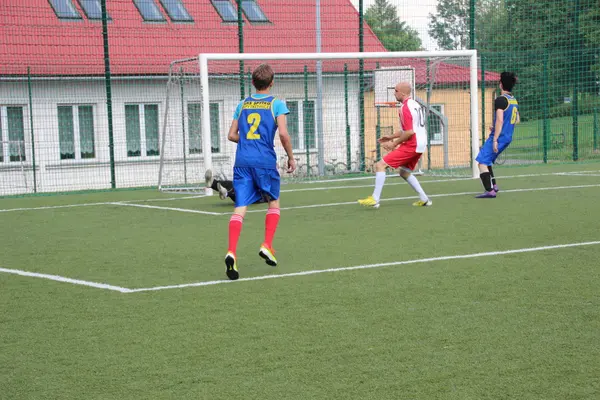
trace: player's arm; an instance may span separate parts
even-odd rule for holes
[[[394,148],[410,139],[414,135],[413,124],[413,117],[411,112],[408,106],[402,107],[402,128],[405,128],[405,130],[401,130],[394,135],[395,137],[392,141],[392,147]]]
[[[238,121],[237,119],[234,119],[230,127],[228,134],[228,140],[237,143],[239,142],[239,138]]]
[[[404,131],[400,131],[398,137],[394,139],[392,143],[394,147],[396,147],[402,143],[410,139],[415,133],[412,129],[411,129]]]
[[[504,115],[504,111],[509,107],[509,103],[507,98],[503,95],[496,98],[494,102],[494,106],[495,120],[493,127],[493,138],[494,142],[497,142],[502,130]]]
[[[296,168],[296,162],[294,158],[291,138],[288,131],[287,126],[287,121],[286,114],[281,114],[276,119],[278,127],[279,137],[283,147],[288,157],[288,168],[287,172],[292,173]]]
[[[503,124],[504,112],[505,111],[501,109],[497,109],[496,112],[496,119],[494,129],[494,133],[493,142],[497,142],[501,132]]]

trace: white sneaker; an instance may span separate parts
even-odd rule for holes
[[[217,187],[219,194],[220,199],[223,200],[227,198],[228,197],[228,193],[227,189],[223,187],[220,183],[217,183]]]
[[[213,180],[213,175],[211,169],[207,169],[205,173],[205,184],[207,188],[210,188],[212,186]]]

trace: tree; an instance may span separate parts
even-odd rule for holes
[[[376,0],[366,11],[364,17],[366,22],[371,28],[383,45],[388,51],[411,51],[420,50],[422,46],[421,40],[418,35],[418,32],[399,19],[396,7],[392,5],[386,0]]]
[[[455,50],[468,48],[469,42],[469,0],[439,0],[436,8],[437,14],[429,14],[430,23],[429,24],[429,35],[436,40],[440,48],[444,50]]]
[[[429,35],[437,41],[439,47],[444,50],[460,50],[469,48],[470,40],[470,0],[439,0],[436,9],[436,14],[429,14]],[[484,23],[485,20],[496,15],[492,12],[498,8],[498,1],[494,0],[477,0],[477,4],[475,11],[476,32],[481,32],[486,26]]]
[[[475,46],[480,56],[485,59],[485,70],[498,72],[509,70],[516,72],[520,82],[515,89],[525,118],[537,118],[543,115],[542,103],[550,107],[550,114],[565,107],[563,103],[565,97],[573,97],[576,81],[579,93],[598,93],[598,70],[600,66],[600,52],[597,44],[600,39],[600,14],[597,0],[560,1],[548,0],[477,0],[475,12]],[[470,31],[470,0],[439,0],[435,15],[430,14],[429,32],[442,49],[463,49],[469,47]]]

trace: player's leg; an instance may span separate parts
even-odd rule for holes
[[[495,176],[493,170],[492,166],[488,166],[488,170],[490,174],[492,183],[492,189],[497,193],[499,192],[499,188],[497,184]]]
[[[213,190],[217,190],[216,185],[217,184],[215,180],[213,178],[213,174],[211,169],[207,169],[205,173],[205,186],[208,187],[212,188]]]
[[[279,201],[280,191],[280,176],[277,170],[264,169],[259,171],[257,168],[256,173],[262,196],[268,198],[268,209],[265,218],[265,234],[263,243],[259,250],[259,254],[269,266],[276,266],[277,262],[273,248],[273,241],[280,218],[280,205]]]
[[[398,160],[400,149],[396,149],[385,156],[375,164],[375,187],[372,195],[364,199],[359,199],[358,203],[364,206],[378,208],[381,195],[385,183],[386,175],[387,166],[395,169],[399,167]]]
[[[217,189],[219,193],[219,197],[223,200],[228,197],[235,203],[236,199],[235,190],[233,186],[233,182],[228,180],[218,180],[217,183]]]
[[[493,189],[492,178],[489,169],[497,157],[498,153],[494,153],[493,148],[493,140],[491,136],[484,144],[480,150],[476,160],[478,163],[480,174],[480,178],[485,191],[483,194],[476,196],[478,198],[496,198],[496,193]]]
[[[431,206],[432,202],[426,194],[422,188],[417,178],[412,173],[421,157],[422,153],[418,153],[414,152],[410,155],[407,151],[406,157],[401,166],[400,175],[411,187],[419,196],[419,201],[413,203],[414,206]]]
[[[498,144],[498,151],[493,159],[495,163],[495,161],[499,156],[501,154],[508,148],[511,142],[512,141],[504,141],[500,140]],[[492,187],[493,191],[497,193],[499,192],[499,188],[497,184],[495,176],[493,170],[492,165],[488,165],[487,168],[489,172],[491,177]]]
[[[233,186],[237,194],[234,212],[230,219],[229,225],[228,242],[228,250],[225,259],[227,276],[233,280],[238,279],[239,275],[237,265],[236,253],[238,241],[240,236],[244,219],[248,205],[253,204],[259,197],[253,181],[251,168],[234,168],[234,177]]]

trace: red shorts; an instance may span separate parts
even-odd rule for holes
[[[417,153],[414,147],[406,146],[401,145],[400,147],[392,151],[383,157],[383,161],[389,166],[394,169],[401,168],[401,167],[413,171],[417,165],[422,153]]]

